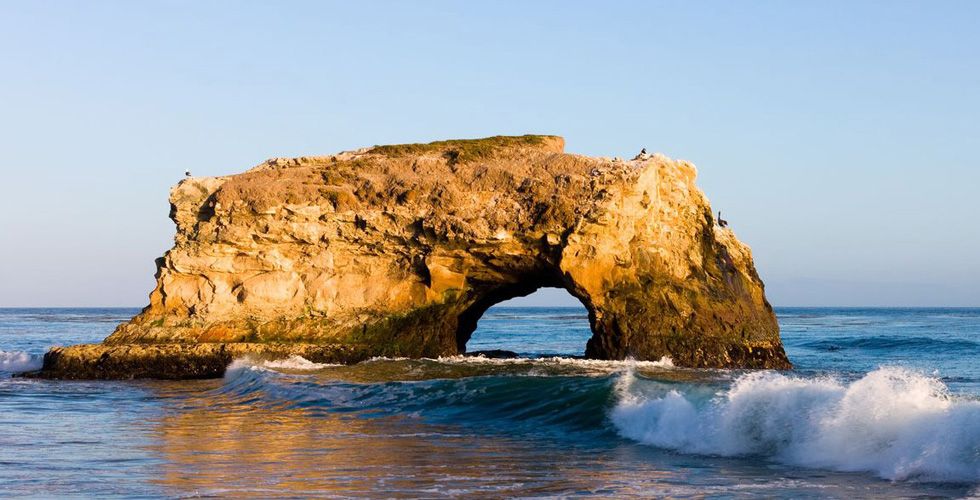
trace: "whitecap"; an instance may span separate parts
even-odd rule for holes
[[[4,351],[0,350],[0,372],[13,372],[13,373],[37,370],[41,369],[43,364],[43,356],[37,355],[33,355],[29,353],[21,351]]]
[[[469,356],[457,355],[437,358],[436,361],[447,363],[493,365],[522,365],[533,366],[558,365],[614,371],[625,370],[635,368],[644,368],[648,369],[659,368],[673,368],[674,366],[671,358],[665,356],[656,361],[637,361],[632,359],[622,360],[605,360],[559,357],[523,358],[489,358],[482,356]]]
[[[297,371],[315,371],[330,367],[335,367],[341,365],[326,363],[316,363],[297,355],[295,355],[285,359],[263,361],[260,366],[273,369],[281,369]]]
[[[330,367],[340,366],[342,365],[323,363],[316,363],[297,355],[282,359],[270,360],[264,360],[253,358],[248,356],[233,360],[226,369],[225,378],[233,378],[238,374],[246,370],[257,371],[280,370],[299,371],[314,371]]]
[[[758,455],[791,465],[846,471],[869,471],[889,480],[980,481],[980,402],[953,398],[940,380],[904,368],[882,367],[849,384],[833,378],[806,378],[773,372],[756,372],[738,377],[729,390],[705,401],[673,390],[656,397],[643,396],[632,373],[623,374],[617,386],[618,402],[609,415],[620,435],[647,444],[688,453],[728,456]]]

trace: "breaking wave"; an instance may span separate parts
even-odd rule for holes
[[[313,371],[336,366],[341,366],[336,364],[318,363],[310,361],[300,356],[295,355],[288,358],[280,360],[270,360],[258,362],[258,365],[266,368],[299,371]]]
[[[239,402],[333,413],[358,413],[377,416],[412,416],[455,424],[478,424],[481,429],[567,436],[582,433],[617,434],[633,441],[683,453],[716,456],[754,456],[792,466],[851,472],[870,472],[890,480],[980,482],[980,401],[954,397],[939,379],[903,368],[883,367],[850,382],[831,377],[813,378],[767,371],[744,374],[732,380],[729,373],[703,379],[689,378],[696,373],[671,371],[669,359],[657,362],[599,361],[564,358],[522,359],[492,359],[461,356],[431,360],[377,358],[357,365],[364,371],[392,370],[393,364],[405,372],[420,375],[416,380],[369,381],[343,378],[357,368],[315,363],[299,357],[278,361],[236,360],[230,367],[217,395]],[[541,366],[575,367],[559,376],[541,374]],[[447,367],[477,367],[480,372],[445,372]]]
[[[612,433],[606,424],[606,416],[615,380],[614,375],[596,376],[520,376],[493,374],[455,378],[443,378],[444,373],[436,369],[429,374],[435,377],[416,380],[393,380],[369,383],[335,378],[335,370],[291,374],[291,369],[275,368],[268,362],[241,359],[233,362],[226,372],[223,385],[213,391],[214,400],[233,404],[244,403],[272,408],[294,408],[313,413],[319,412],[348,414],[355,412],[377,417],[423,416],[428,419],[450,423],[479,423],[482,429],[496,429],[506,434],[522,429],[533,434],[555,432],[560,434],[570,426],[581,432]],[[435,361],[421,360],[381,359],[360,363],[370,369],[373,363],[401,363],[423,370],[431,369]],[[333,367],[342,372],[352,367]]]
[[[43,361],[43,357],[39,355],[34,355],[21,351],[4,351],[0,350],[0,372],[10,372],[14,373],[38,370],[42,367]]]
[[[673,389],[651,394],[634,374],[626,373],[618,380],[616,390],[618,401],[609,416],[620,435],[639,442],[686,453],[727,456],[759,455],[790,465],[845,471],[870,471],[886,479],[980,482],[980,401],[959,399],[951,396],[942,381],[906,369],[887,367],[878,369],[849,384],[833,378],[804,378],[771,372],[758,372],[740,376],[726,392],[698,396]]]

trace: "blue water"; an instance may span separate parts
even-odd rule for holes
[[[679,369],[668,362],[597,362],[569,358],[581,354],[590,335],[585,312],[578,308],[496,308],[487,312],[467,346],[469,350],[506,349],[525,356],[515,360],[456,358],[436,360],[379,359],[351,366],[318,365],[299,358],[277,362],[235,361],[224,379],[204,381],[63,382],[11,378],[10,373],[38,367],[41,354],[52,345],[97,342],[137,309],[0,309],[0,497],[235,497],[382,496],[389,497],[500,496],[855,497],[959,497],[980,494],[980,309],[777,309],[786,350],[797,368],[789,373]]]

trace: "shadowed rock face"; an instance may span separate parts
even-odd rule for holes
[[[654,359],[669,356],[680,366],[776,368],[790,367],[779,340],[778,327],[748,250],[730,230],[716,226],[707,200],[695,185],[695,166],[656,155],[627,162],[565,154],[561,137],[524,136],[377,147],[329,156],[270,160],[244,173],[226,177],[185,179],[171,190],[171,216],[178,226],[174,246],[158,263],[157,284],[144,311],[120,327],[88,356],[106,349],[153,344],[157,358],[169,347],[186,353],[188,344],[228,344],[261,354],[265,346],[338,345],[365,355],[428,357],[461,354],[482,313],[496,303],[546,287],[564,287],[588,308],[593,335],[586,348],[587,357]],[[44,369],[56,373],[58,357],[72,358],[66,347]]]

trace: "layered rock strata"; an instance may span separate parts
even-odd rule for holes
[[[106,378],[137,376],[179,378],[185,365],[187,377],[215,376],[230,357],[249,353],[275,357],[302,352],[321,360],[352,362],[371,356],[435,357],[462,353],[483,312],[496,303],[546,287],[562,287],[586,306],[593,334],[585,349],[586,357],[607,359],[671,357],[676,365],[698,367],[789,368],[775,318],[747,247],[715,222],[708,201],[695,184],[695,166],[656,154],[625,161],[563,153],[563,139],[552,136],[521,136],[373,147],[329,156],[271,159],[240,175],[184,179],[170,191],[171,217],[178,227],[174,247],[157,261],[156,285],[148,306],[99,345],[58,348],[46,356],[44,371],[48,376]]]

